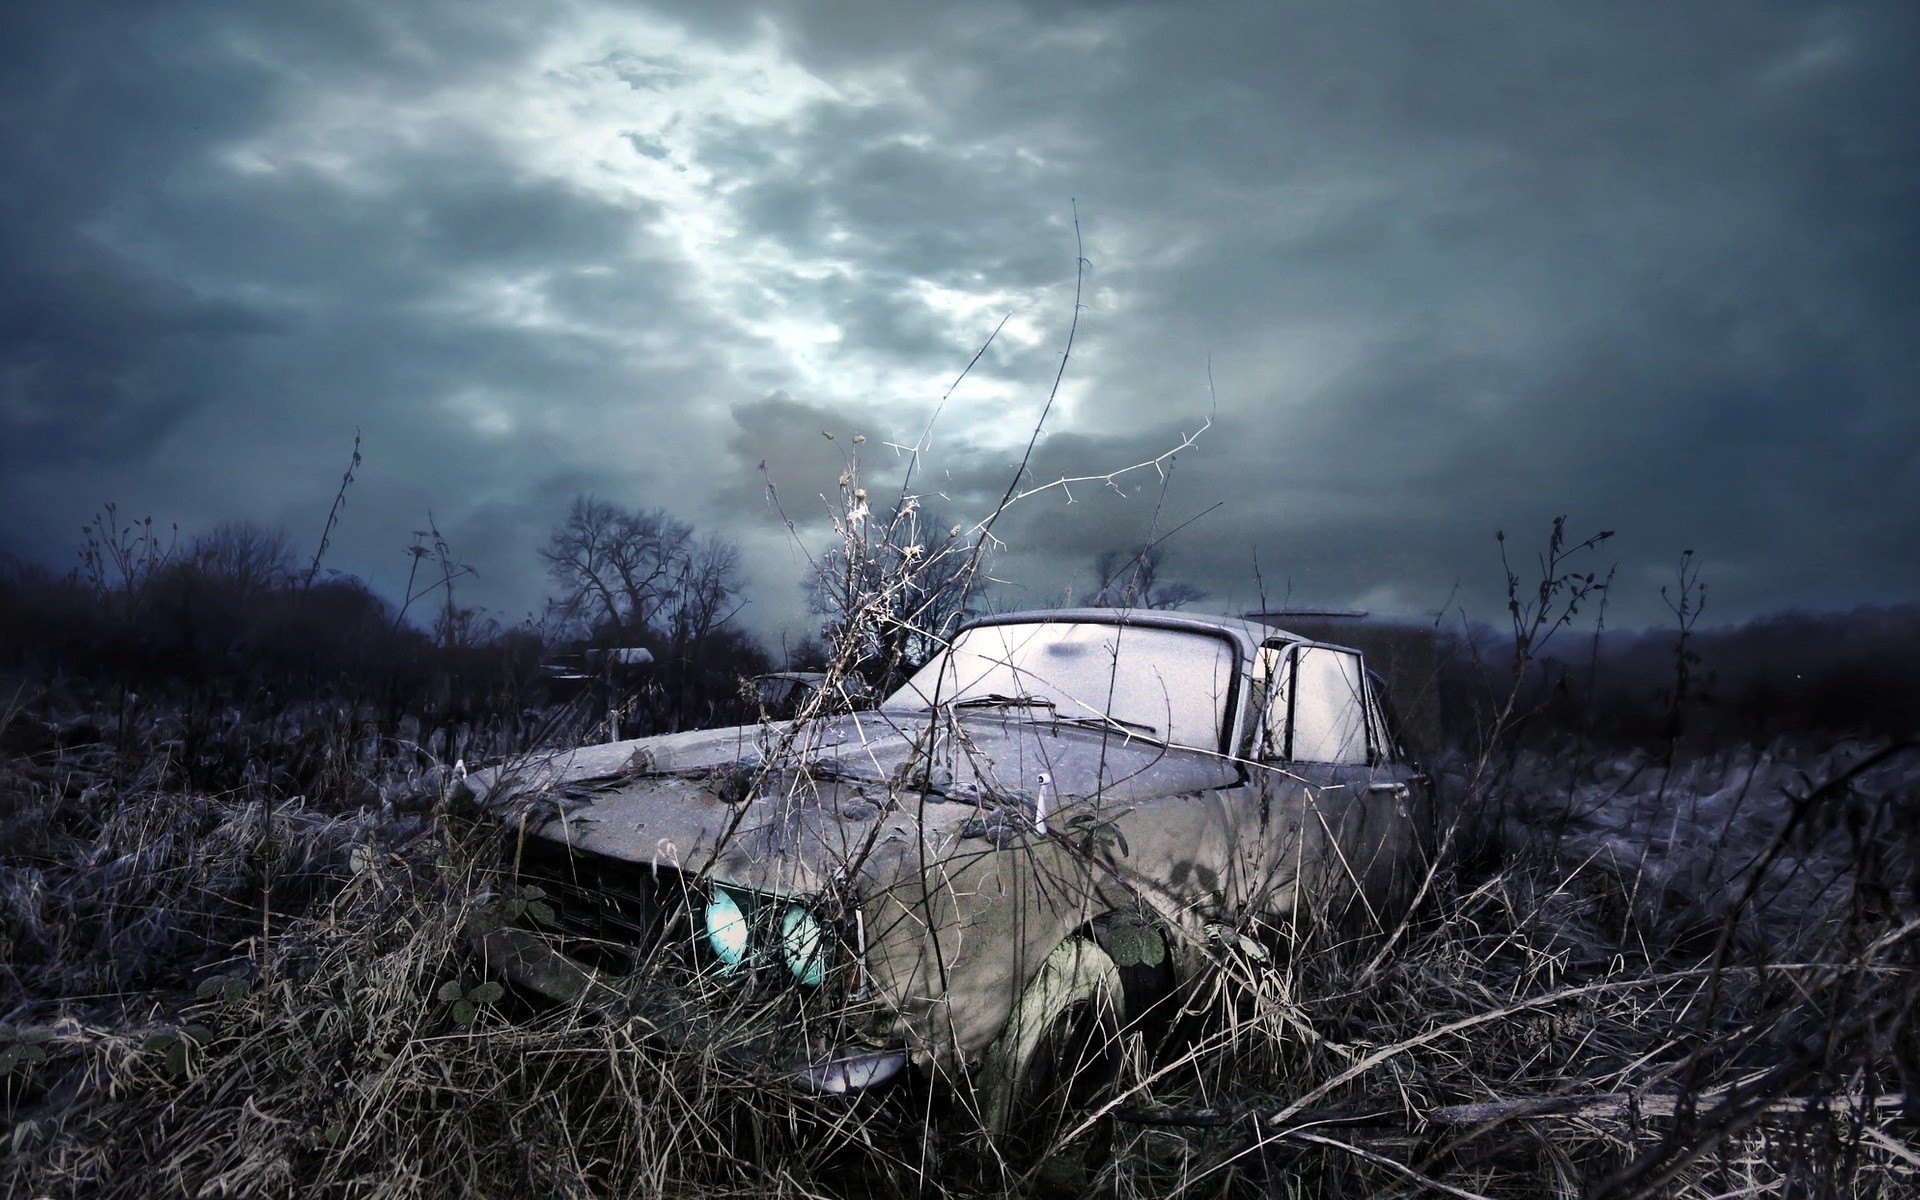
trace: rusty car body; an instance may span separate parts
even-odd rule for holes
[[[1431,786],[1398,733],[1380,685],[1358,653],[1256,622],[1161,612],[1085,609],[1014,613],[975,621],[875,710],[610,743],[476,774],[468,783],[483,809],[516,829],[514,887],[536,883],[553,920],[499,924],[478,938],[492,971],[559,1002],[614,995],[646,964],[670,963],[717,986],[794,996],[783,1070],[809,1087],[834,1093],[873,1086],[913,1064],[977,1081],[987,1128],[1004,1129],[1051,1027],[1093,1004],[1124,1020],[1137,965],[1155,962],[1175,978],[1198,969],[1209,934],[1258,924],[1284,932],[1306,915],[1349,924],[1383,922],[1403,908],[1426,861]]]

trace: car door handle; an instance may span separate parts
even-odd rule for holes
[[[1367,790],[1370,794],[1391,796],[1394,800],[1397,813],[1403,818],[1408,817],[1408,806],[1412,795],[1411,788],[1407,782],[1392,781],[1368,783]]]

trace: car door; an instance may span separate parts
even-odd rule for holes
[[[1386,870],[1380,854],[1389,817],[1374,784],[1372,739],[1364,665],[1355,651],[1307,642],[1269,643],[1262,648],[1256,670],[1256,719],[1251,758],[1273,815],[1267,843],[1269,888],[1266,906],[1272,920],[1297,925],[1304,914],[1345,924],[1350,915],[1365,916]]]
[[[1379,899],[1380,916],[1388,921],[1400,917],[1433,858],[1435,836],[1432,780],[1407,747],[1380,676],[1369,670],[1365,674],[1369,747],[1367,783],[1369,818],[1374,840],[1370,853],[1372,864],[1372,894]]]

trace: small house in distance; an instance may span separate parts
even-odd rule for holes
[[[1364,655],[1369,667],[1385,681],[1387,693],[1407,736],[1422,756],[1431,755],[1440,746],[1441,732],[1436,635],[1432,624],[1409,619],[1372,616],[1367,611],[1291,608],[1245,612],[1244,617],[1311,640],[1357,649]]]

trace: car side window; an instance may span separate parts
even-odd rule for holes
[[[1274,737],[1269,745],[1294,761],[1365,765],[1369,760],[1367,703],[1360,656],[1349,652],[1321,646],[1298,646],[1291,652],[1291,671],[1282,671],[1268,695],[1269,725],[1277,734],[1284,729],[1286,738]]]

